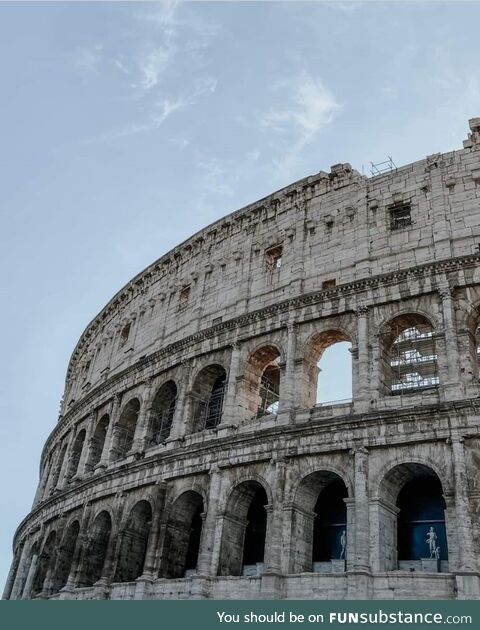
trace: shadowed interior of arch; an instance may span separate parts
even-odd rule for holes
[[[165,534],[164,546],[166,550],[165,560],[162,566],[160,577],[172,578],[174,579],[184,577],[195,573],[197,568],[203,521],[202,516],[204,509],[203,497],[197,492],[190,490],[180,495],[174,502],[169,512]]]
[[[147,448],[164,443],[170,434],[177,400],[177,387],[173,380],[169,380],[160,387],[153,400],[150,412],[149,425],[149,430],[147,438]]]
[[[268,502],[266,491],[258,481],[245,481],[237,486],[230,496],[225,514],[218,575],[256,575],[264,560],[267,517],[265,506]]]

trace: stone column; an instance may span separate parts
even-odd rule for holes
[[[213,464],[209,470],[210,479],[207,509],[205,519],[203,523],[200,548],[197,567],[197,574],[205,576],[213,576],[217,573],[221,541],[221,531],[222,521],[219,514],[219,503],[222,485],[222,476],[217,464]]]
[[[456,334],[455,315],[453,297],[453,290],[449,287],[438,290],[442,300],[442,307],[445,342],[447,365],[447,381],[444,385],[456,386],[457,388],[460,381],[460,371],[458,349]]]
[[[88,463],[92,441],[92,436],[97,422],[98,416],[98,412],[94,411],[86,428],[86,433],[81,455],[79,461],[75,477],[81,478],[84,477],[87,472],[92,472],[88,470]]]
[[[153,379],[149,378],[146,382],[144,391],[142,397],[142,405],[137,420],[133,442],[129,454],[136,453],[143,453],[145,450],[147,436],[149,428],[149,421],[151,408]]]
[[[455,493],[455,508],[458,556],[458,569],[461,571],[475,571],[475,556],[473,544],[473,530],[469,506],[466,465],[463,438],[457,436],[451,438],[452,457],[454,473]]]
[[[239,375],[241,353],[240,344],[236,341],[234,341],[231,346],[232,350],[231,351],[230,364],[228,376],[228,382],[226,390],[222,419],[217,428],[220,429],[226,427],[226,426],[237,425],[241,422],[243,418],[241,413],[239,413],[236,393],[237,379]]]
[[[123,504],[124,498],[123,493],[119,493],[115,499],[115,503],[116,507],[112,521],[112,527],[109,539],[101,576],[95,585],[97,592],[97,598],[104,596],[108,589],[110,584],[114,579],[120,546],[123,516]]]
[[[43,470],[41,473],[37,490],[33,501],[32,508],[39,504],[45,494],[47,486],[53,467],[54,458],[50,456],[49,461],[46,462]]]
[[[33,583],[37,568],[39,554],[33,554],[23,590],[23,592],[21,595],[21,599],[30,599]]]
[[[11,565],[8,575],[3,594],[2,599],[6,600],[10,599],[11,594],[24,556],[25,548],[25,543],[21,547],[16,549]]]
[[[78,534],[72,559],[69,573],[66,584],[61,590],[64,591],[71,591],[78,585],[83,558],[85,553],[88,553],[88,528],[92,510],[92,504],[90,503],[85,504],[80,524],[79,534]]]
[[[72,446],[75,438],[75,434],[74,430],[71,430],[70,433],[65,454],[58,479],[57,481],[56,488],[60,489],[64,487],[67,481],[66,477],[69,469],[72,456]]]
[[[280,383],[280,389],[279,412],[287,411],[295,407],[296,400],[295,381],[295,365],[296,339],[298,327],[295,321],[290,321],[287,325],[287,347],[285,361],[285,381]]]
[[[356,571],[370,571],[369,552],[369,514],[368,491],[368,450],[364,447],[353,449],[355,477],[354,479],[355,501],[355,546],[353,562],[353,569]]]
[[[187,428],[187,422],[188,418],[186,416],[188,405],[188,398],[191,364],[190,360],[184,360],[182,364],[178,386],[178,392],[177,401],[170,436],[166,441],[169,442],[181,439],[185,435]]]
[[[271,461],[273,470],[274,484],[272,484],[274,491],[274,495],[272,503],[269,507],[269,511],[267,519],[267,529],[265,545],[264,573],[280,574],[282,569],[283,545],[283,530],[284,496],[286,465],[285,458]]]
[[[356,411],[364,412],[368,411],[370,394],[369,389],[369,378],[370,372],[368,342],[368,308],[365,306],[359,306],[356,311],[357,321],[357,373],[355,381],[357,390],[352,392]]]
[[[476,561],[473,540],[473,530],[469,504],[466,466],[463,437],[454,436],[451,440],[454,473],[455,491],[454,497],[456,529],[456,538],[458,551],[456,572],[457,598],[467,600],[480,598],[480,577],[476,567]]]
[[[109,423],[106,434],[101,457],[99,462],[94,469],[105,469],[108,465],[111,459],[111,453],[114,437],[114,426],[116,425],[118,418],[117,419],[121,403],[121,394],[115,394],[110,411],[110,416]]]
[[[166,488],[167,484],[162,481],[157,483],[157,498],[152,516],[152,522],[148,539],[144,565],[142,576],[138,579],[154,580],[158,572],[159,558],[158,548],[164,508],[165,504]]]

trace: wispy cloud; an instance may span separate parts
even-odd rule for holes
[[[275,86],[275,92],[279,95],[282,105],[271,108],[260,120],[260,125],[263,129],[286,137],[281,147],[281,156],[274,160],[274,166],[282,177],[290,175],[292,171],[297,164],[305,147],[311,143],[326,126],[332,122],[340,106],[331,90],[318,78],[314,77],[304,69],[299,75],[287,81],[283,81]]]
[[[89,47],[83,47],[76,50],[74,54],[74,65],[81,73],[88,74],[96,73],[102,60],[102,54],[103,46],[100,44],[96,44]]]
[[[208,77],[198,81],[191,91],[177,97],[160,99],[149,105],[149,111],[146,120],[129,123],[119,128],[110,130],[103,134],[88,139],[82,144],[90,144],[103,143],[141,133],[149,132],[161,127],[166,120],[174,113],[196,104],[199,98],[206,94],[214,93],[217,84],[215,79]]]

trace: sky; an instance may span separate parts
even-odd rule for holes
[[[0,3],[0,330],[3,359],[0,364],[0,584],[6,582],[14,530],[30,509],[38,479],[39,453],[56,420],[69,356],[86,325],[129,279],[182,240],[216,219],[301,178],[344,161],[368,175],[371,163],[391,157],[400,166],[434,153],[460,148],[468,132],[467,119],[480,115],[480,4],[473,2],[330,2],[110,2]]]

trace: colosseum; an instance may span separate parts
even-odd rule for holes
[[[3,597],[11,599],[480,599],[480,118],[474,118],[462,148],[367,178],[345,163],[299,181],[208,226],[159,259],[119,291],[83,332],[69,362],[59,420],[43,448],[38,489],[31,512],[19,526],[14,539],[14,558]],[[349,344],[352,381],[351,400],[318,401],[322,354],[334,344]]]

